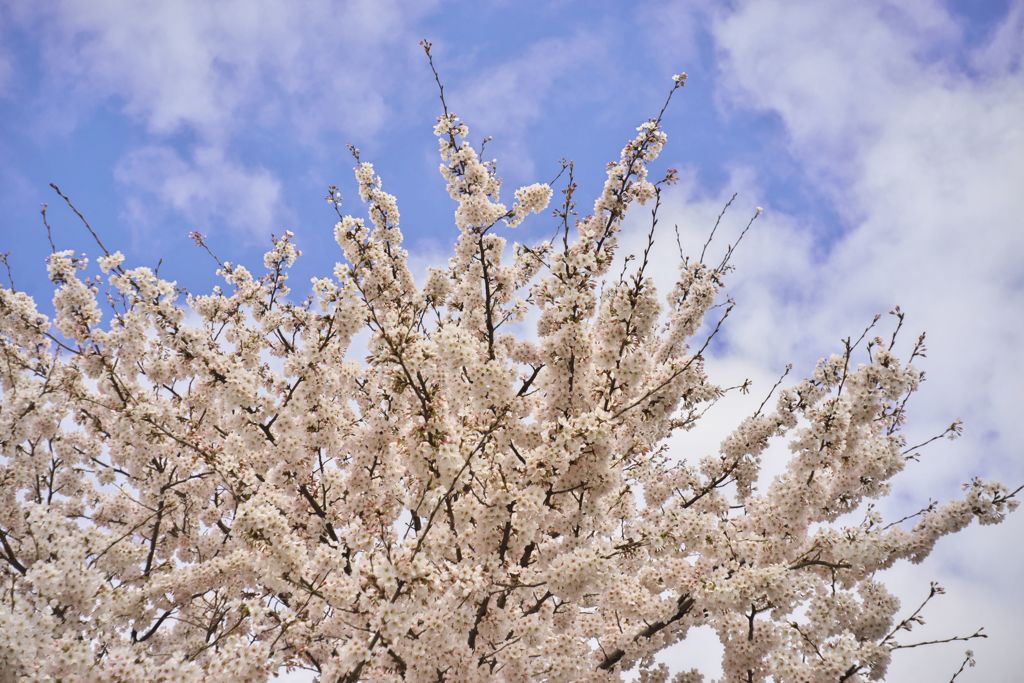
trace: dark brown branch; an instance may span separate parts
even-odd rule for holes
[[[162,499],[158,506],[152,534],[150,541],[150,546],[143,574],[144,578],[149,575],[152,568],[154,557],[165,505]]]
[[[694,600],[688,594],[680,596],[677,602],[677,610],[671,617],[663,621],[654,622],[641,631],[633,638],[634,642],[644,639],[649,640],[656,634],[684,617],[694,605]],[[625,656],[625,651],[620,648],[607,654],[597,667],[603,670],[611,670]]]
[[[162,623],[171,615],[175,608],[173,608],[164,612],[144,634],[140,636],[137,635],[137,632],[134,628],[131,633],[132,641],[134,643],[138,643],[143,642],[153,636]]]
[[[2,530],[0,530],[0,543],[3,547],[5,552],[5,558],[13,568],[23,575],[27,573],[27,568],[17,560],[13,549],[10,545],[7,539],[7,534]]]

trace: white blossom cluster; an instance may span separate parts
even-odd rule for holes
[[[459,235],[453,257],[418,289],[408,268],[396,204],[369,163],[358,163],[354,174],[369,220],[343,215],[334,232],[345,258],[331,277],[316,278],[305,301],[289,298],[288,271],[299,255],[290,232],[275,240],[258,275],[237,264],[221,263],[224,288],[179,301],[179,289],[146,267],[126,269],[120,252],[98,259],[105,279],[80,279],[88,261],[65,250],[49,257],[56,317],[50,321],[23,292],[0,288],[0,663],[19,680],[111,681],[264,680],[285,666],[310,668],[324,681],[611,681],[637,666],[641,681],[667,682],[670,672],[652,658],[702,624],[712,626],[723,644],[726,681],[859,681],[880,679],[918,614],[901,620],[899,603],[874,576],[902,559],[921,561],[940,538],[973,522],[996,523],[1017,504],[1003,485],[972,480],[963,497],[889,524],[869,507],[913,458],[900,431],[922,373],[878,337],[822,361],[812,376],[788,386],[724,440],[718,453],[693,461],[662,447],[673,430],[696,428],[701,413],[724,392],[705,375],[703,345],[691,342],[715,304],[728,268],[686,259],[664,304],[645,273],[646,256],[617,280],[608,274],[622,220],[632,203],[657,202],[661,186],[647,174],[667,140],[658,119],[645,123],[612,164],[591,215],[575,218],[571,172],[557,216],[564,240],[509,249],[497,229],[548,209],[553,189],[544,183],[518,189],[511,210],[500,201],[500,179],[467,142],[468,126],[447,111],[435,129]],[[762,482],[761,457],[772,439],[787,439],[792,455],[782,475]],[[371,330],[366,363],[345,359],[355,332]],[[537,312],[535,334],[512,333],[532,308]],[[671,678],[677,683],[701,681],[695,670]],[[862,522],[848,514],[867,508]]]

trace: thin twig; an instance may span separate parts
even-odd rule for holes
[[[86,228],[105,255],[109,256],[110,252],[105,246],[97,233],[85,217],[55,183],[50,182],[50,187],[64,200],[71,210],[75,213]],[[45,220],[45,207],[43,212]]]
[[[42,203],[40,212],[41,214],[43,223],[45,227],[49,244],[51,249],[51,253],[56,253],[56,248],[52,234],[52,229],[47,218],[47,213],[48,203]]]
[[[2,263],[5,268],[11,291],[16,292],[17,290],[14,281],[12,272],[9,261],[10,252],[0,252],[0,263]]]
[[[739,193],[734,193],[722,209],[715,222],[714,226],[707,239],[702,249],[699,262],[703,264],[704,257],[707,249],[710,245],[723,217],[734,201],[737,197]]]

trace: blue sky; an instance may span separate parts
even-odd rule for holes
[[[359,146],[398,198],[415,271],[443,259],[455,236],[451,204],[438,173],[432,125],[438,110],[436,90],[417,40],[430,37],[452,106],[489,145],[508,189],[554,176],[562,156],[576,160],[582,199],[598,192],[605,168],[641,121],[655,113],[678,70],[691,76],[665,121],[670,140],[661,162],[681,169],[683,181],[667,195],[663,226],[678,223],[686,244],[699,244],[730,193],[741,193],[724,229],[736,231],[757,204],[767,210],[738,256],[730,290],[740,303],[714,365],[722,381],[749,376],[767,387],[788,359],[805,371],[872,316],[899,302],[907,311],[910,330],[929,330],[928,383],[912,417],[911,433],[928,437],[959,414],[968,424],[963,440],[936,448],[934,458],[898,481],[890,510],[901,513],[930,497],[949,498],[973,474],[1024,483],[1020,413],[1024,232],[1019,197],[1024,181],[1024,3],[1003,0],[875,2],[814,1],[470,2],[114,2],[55,2],[0,4],[0,238],[19,287],[48,302],[40,203],[47,202],[58,246],[92,252],[88,237],[47,184],[56,181],[129,263],[164,263],[161,273],[196,292],[215,284],[211,263],[187,238],[191,229],[206,233],[218,256],[256,267],[272,233],[291,228],[302,251],[295,282],[329,271],[340,255],[332,238],[332,212],[323,200],[328,183],[340,184],[349,211],[359,211],[346,144]],[[943,543],[924,567],[894,569],[890,579],[910,603],[931,577],[945,581],[951,592],[929,620],[935,638],[985,624],[993,637],[973,647],[980,657],[974,680],[1011,680],[1024,664],[1024,653],[1010,645],[1024,609],[1024,552],[1016,546],[1024,529],[1019,515],[998,528],[972,529]],[[950,677],[961,653],[956,649],[898,657],[892,679]],[[680,448],[710,449],[744,406],[710,418],[707,435]],[[675,238],[665,234],[653,271],[667,285],[674,270]],[[518,228],[512,239],[532,241],[548,237],[552,224],[540,216]],[[622,239],[627,248],[641,240],[643,216],[636,214]]]
[[[721,107],[713,42],[701,25],[708,15],[705,8],[598,2],[537,4],[535,9],[499,2],[436,4],[410,18],[385,2],[393,16],[379,18],[369,4],[331,20],[329,10],[310,12],[328,20],[303,19],[299,5],[291,12],[293,24],[278,32],[262,26],[225,27],[239,14],[260,15],[249,3],[221,13],[180,8],[157,15],[141,5],[125,14],[113,4],[59,3],[47,11],[7,9],[4,15],[0,151],[11,163],[3,170],[0,198],[4,235],[14,235],[15,272],[26,288],[46,287],[40,259],[45,253],[37,205],[55,198],[47,183],[56,181],[130,258],[163,255],[167,274],[192,288],[211,285],[213,273],[192,267],[195,251],[186,234],[198,228],[234,260],[257,263],[272,231],[295,230],[308,255],[300,267],[312,274],[329,268],[335,256],[330,230],[332,213],[319,199],[332,181],[352,190],[348,142],[356,145],[380,168],[388,188],[401,198],[410,245],[444,243],[454,238],[430,129],[438,108],[435,87],[416,40],[430,36],[455,110],[469,121],[476,136],[493,135],[491,146],[509,187],[553,177],[561,157],[574,158],[584,192],[595,193],[603,179],[603,169],[635,127],[658,109],[673,73],[687,68],[692,79],[669,113],[670,160],[694,169],[706,187],[722,188],[736,165],[753,168],[777,205],[791,211],[827,215],[829,204],[787,151],[776,116],[744,107]],[[50,208],[64,246],[86,249],[89,243],[58,206]],[[535,222],[527,236],[540,236],[545,229]],[[650,41],[654,26],[665,35]],[[250,41],[264,42],[246,55]]]
[[[750,198],[811,222],[825,244],[845,227],[818,175],[793,154],[778,114],[729,95],[711,25],[724,6],[694,2],[416,3],[412,14],[395,3],[295,3],[269,28],[259,3],[220,4],[221,10],[168,2],[158,11],[146,4],[55,2],[44,10],[15,5],[0,11],[0,153],[8,162],[0,173],[0,224],[18,281],[31,292],[46,292],[39,204],[57,199],[47,184],[57,182],[130,260],[164,257],[166,273],[192,289],[212,285],[213,273],[195,264],[196,251],[186,235],[195,228],[207,234],[226,258],[257,264],[271,233],[292,228],[307,253],[299,274],[323,273],[336,258],[330,231],[332,213],[320,199],[328,183],[337,182],[353,196],[347,143],[355,144],[380,168],[389,189],[400,197],[411,247],[437,250],[452,240],[451,205],[444,199],[430,127],[438,109],[435,89],[416,39],[430,36],[455,110],[470,122],[476,136],[489,135],[508,187],[552,177],[562,156],[575,160],[584,193],[595,193],[604,168],[636,125],[657,110],[673,72],[685,69],[692,75],[685,94],[673,104],[666,126],[673,140],[665,159],[695,173],[706,191],[729,189],[730,173],[738,167],[755,172],[763,197]],[[944,8],[960,33],[925,48],[953,64],[991,37],[1009,10],[1007,2],[962,2]],[[88,250],[90,244],[62,206],[50,208],[62,246]],[[875,13],[879,22],[896,17],[910,31],[914,21],[893,4]],[[545,228],[534,221],[522,238],[541,237]],[[801,13],[794,5],[778,15]]]

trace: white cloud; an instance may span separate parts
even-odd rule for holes
[[[946,68],[939,62],[923,61],[918,57],[937,43],[957,36],[956,26],[931,3],[781,3],[773,0],[762,3],[745,3],[737,13],[720,15],[714,31],[721,71],[719,86],[729,92],[734,106],[758,108],[778,113],[799,145],[816,148],[827,170],[834,155],[858,153],[866,136],[875,135],[893,111],[892,104],[906,94],[908,85],[941,79]]]
[[[684,70],[696,71],[705,63],[699,47],[709,12],[715,5],[714,0],[657,0],[650,2],[638,3],[635,10],[640,25],[655,26],[659,39],[648,46],[657,60],[660,67],[666,73],[674,73]]]
[[[412,27],[434,3],[417,3],[413,6],[390,1],[359,0],[338,5],[324,0],[304,0],[288,3],[240,0],[212,3],[189,0],[171,3],[62,0],[56,3],[20,8],[20,21],[39,36],[54,84],[69,87],[79,101],[113,97],[122,103],[125,111],[159,134],[191,129],[207,140],[224,141],[241,123],[286,121],[311,135],[323,130],[339,130],[369,136],[385,123],[389,109],[382,97],[417,47]]]
[[[941,444],[897,481],[897,498],[889,508],[955,496],[955,484],[977,473],[1021,483],[1024,467],[1019,450],[1024,428],[1016,414],[1024,372],[1016,355],[1024,342],[1024,285],[1020,261],[1024,243],[1019,197],[1024,170],[1024,79],[1021,72],[1021,12],[1018,6],[975,60],[986,72],[975,78],[942,55],[964,49],[961,32],[938,3],[742,3],[735,12],[720,15],[714,31],[728,107],[757,109],[776,115],[809,183],[821,183],[844,225],[838,240],[821,226],[798,229],[796,219],[771,212],[771,199],[760,195],[769,212],[737,255],[734,293],[741,302],[732,322],[727,358],[748,360],[768,374],[788,358],[806,367],[815,356],[836,350],[839,337],[857,333],[872,314],[900,303],[908,312],[908,337],[922,328],[929,331],[928,383],[912,408],[910,432],[928,436],[959,413],[968,420],[968,436],[954,444]],[[945,637],[986,625],[993,638],[971,644],[978,654],[977,678],[1009,681],[1024,663],[1024,653],[1009,646],[1024,598],[1018,582],[1024,558],[1012,543],[1024,521],[1014,518],[1002,527],[974,527],[941,544],[926,564],[887,571],[890,583],[909,606],[931,578],[947,584],[953,597],[934,606],[926,636]],[[930,680],[953,674],[963,647],[911,650],[896,657],[889,676],[895,680]],[[713,219],[709,199],[685,184],[665,222]],[[749,178],[733,177],[740,189],[758,191]]]
[[[184,232],[196,229],[206,233],[211,226],[224,226],[242,238],[264,240],[273,232],[282,233],[281,184],[270,172],[261,168],[247,168],[226,158],[220,149],[213,147],[198,147],[190,159],[183,158],[175,149],[165,146],[149,146],[132,151],[122,158],[115,170],[115,179],[133,194],[128,206],[129,220],[135,224],[151,222],[159,210],[171,209],[190,223],[181,227]]]
[[[259,0],[152,2],[125,3],[114,0],[62,0],[52,3],[24,4],[11,9],[17,26],[37,37],[45,67],[40,89],[38,127],[50,131],[71,129],[91,108],[111,102],[150,133],[149,144],[128,153],[118,164],[116,178],[129,191],[124,207],[135,228],[154,223],[154,206],[174,211],[167,216],[215,228],[225,225],[237,234],[262,236],[281,228],[281,185],[266,169],[247,165],[229,155],[250,127],[268,129],[308,144],[313,155],[324,149],[319,136],[340,132],[365,140],[389,125],[403,102],[401,94],[386,101],[385,93],[403,92],[398,83],[411,63],[423,68],[415,26],[437,4],[432,0],[411,5],[392,0],[356,0],[339,4],[324,0],[299,0],[287,3]],[[3,86],[3,57],[0,53],[0,93]]]
[[[791,285],[814,284],[811,297],[780,297],[779,306],[804,320],[803,330],[782,335],[803,348],[854,331],[859,321],[898,302],[909,312],[912,326],[929,330],[931,393],[948,405],[971,407],[981,430],[999,430],[999,448],[1008,454],[1024,434],[1014,423],[1009,405],[1024,374],[1011,358],[1024,340],[1024,328],[1010,311],[1024,310],[1024,292],[1018,255],[1024,252],[1024,232],[1019,207],[1019,183],[1024,174],[1024,77],[1019,70],[976,79],[918,56],[936,47],[931,31],[910,32],[856,5],[817,3],[790,13],[760,2],[722,21],[715,32],[727,66],[723,79],[732,83],[738,99],[777,114],[785,125],[795,156],[813,173],[825,168],[842,182],[826,186],[847,231],[804,271],[788,271]],[[750,260],[764,263],[764,252],[751,250],[736,261],[742,270]],[[767,358],[760,344],[749,343],[739,351]],[[767,64],[778,75],[773,83],[762,85]],[[867,48],[855,40],[864,35]]]
[[[1016,355],[1024,344],[1024,269],[1019,262],[1024,249],[1020,188],[1024,173],[1023,9],[1016,5],[982,49],[956,62],[968,50],[956,21],[937,3],[747,2],[717,15],[713,31],[724,107],[770,112],[782,123],[791,154],[811,182],[829,198],[840,226],[821,225],[816,217],[783,215],[749,172],[734,172],[729,187],[768,209],[737,254],[730,289],[741,304],[732,317],[725,356],[716,360],[722,370],[767,379],[789,359],[805,370],[816,357],[837,351],[839,338],[858,333],[873,315],[899,303],[909,313],[905,345],[922,329],[928,331],[927,383],[911,405],[910,438],[931,436],[959,414],[967,420],[967,433],[960,442],[938,444],[900,478],[886,512],[911,512],[930,498],[946,499],[958,494],[956,485],[978,473],[1017,485],[1024,482],[1024,426],[1017,415],[1024,370]],[[969,644],[978,653],[978,680],[1012,680],[1024,663],[1024,653],[1009,644],[1024,608],[1024,590],[1019,583],[1024,554],[1015,542],[1024,527],[1024,515],[1018,514],[999,527],[974,527],[939,544],[936,553],[921,566],[901,565],[885,575],[908,607],[933,578],[949,586],[950,594],[929,612],[926,638],[969,633],[983,623],[992,637]],[[727,195],[707,194],[691,176],[668,197],[662,224],[678,222],[689,245],[698,250]],[[901,651],[890,670],[891,680],[947,680],[959,664],[963,647]],[[663,249],[662,277],[674,267],[671,249]],[[731,225],[745,223],[747,206],[734,212]],[[704,439],[696,447],[713,448],[714,439]],[[636,225],[627,241],[638,240]]]

